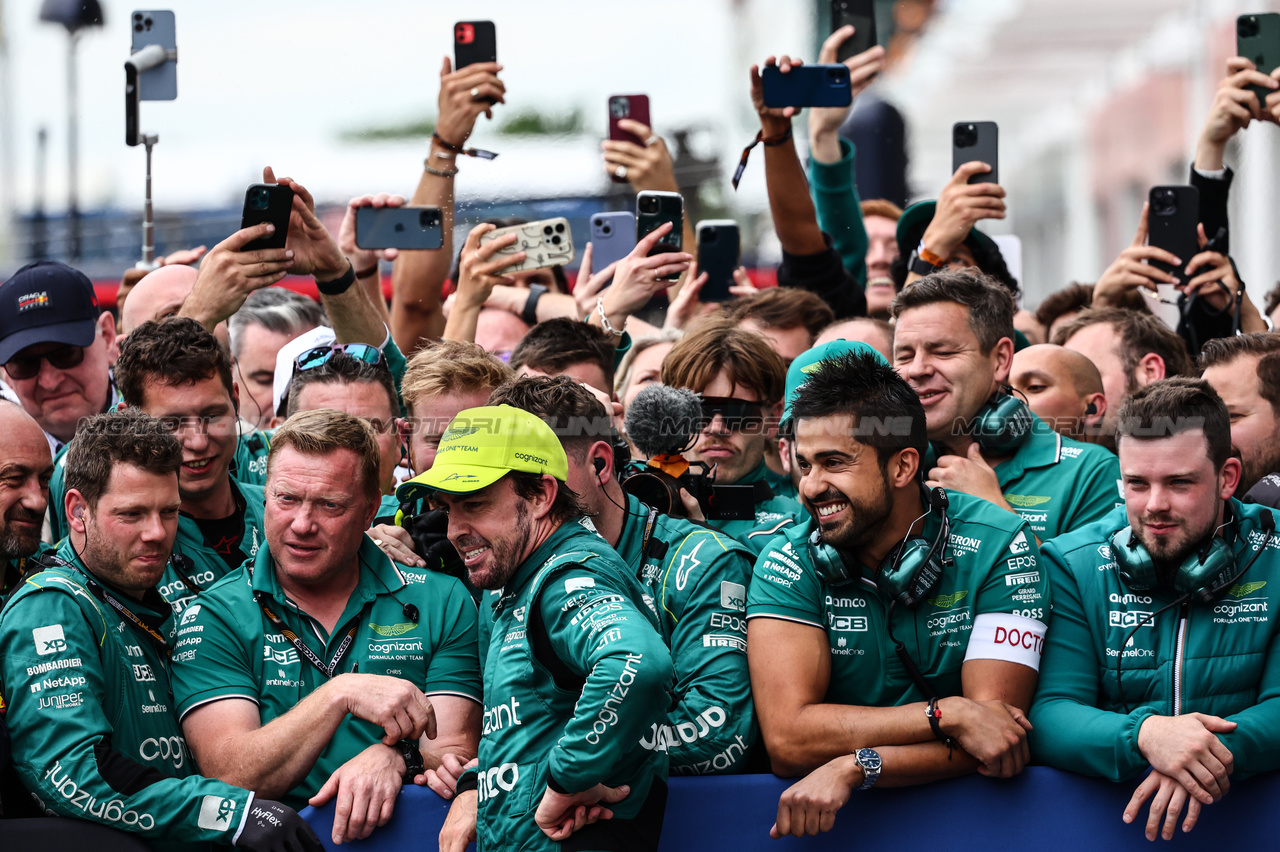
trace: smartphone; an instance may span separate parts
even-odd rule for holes
[[[564,216],[496,229],[483,235],[479,240],[482,245],[511,233],[519,235],[516,242],[498,251],[497,255],[509,255],[522,251],[528,253],[524,261],[501,270],[498,274],[505,274],[568,264],[574,259],[574,249],[569,222]]]
[[[435,250],[442,248],[443,242],[442,213],[438,207],[361,207],[356,209],[356,246],[362,249],[378,249]]]
[[[289,187],[276,184],[253,184],[247,189],[242,216],[241,229],[268,222],[275,225],[274,233],[246,244],[241,251],[252,251],[262,249],[284,248],[286,244],[294,191]]]
[[[627,211],[599,213],[592,215],[589,222],[590,228],[590,239],[593,251],[592,266],[596,272],[629,255],[635,246],[636,222],[635,215]]]
[[[630,119],[652,127],[649,108],[649,99],[647,95],[616,95],[608,98],[608,117],[609,139],[613,141],[627,141],[642,147],[646,141],[633,133],[621,129],[618,125],[619,119]],[[610,178],[615,183],[627,183],[626,178],[621,178],[611,174]]]
[[[1175,268],[1164,262],[1150,261],[1158,268],[1176,277],[1179,284],[1186,284],[1185,266],[1199,250],[1197,226],[1199,219],[1199,192],[1194,186],[1156,186],[1149,191],[1148,232],[1148,244],[1169,251],[1181,260],[1183,266]]]
[[[639,193],[637,197],[636,238],[638,242],[666,222],[672,222],[672,229],[657,242],[649,252],[648,256],[671,252],[682,251],[683,215],[683,199],[679,193],[646,190]],[[679,274],[667,276],[660,280],[678,280]]]
[[[877,44],[877,39],[874,0],[831,0],[831,31],[834,32],[845,26],[852,25],[855,29],[854,35],[840,45],[837,55],[837,61],[842,62],[869,49]]]
[[[702,302],[723,302],[733,297],[728,288],[734,283],[733,272],[738,267],[740,258],[740,232],[737,223],[732,220],[703,220],[696,224],[698,272],[709,275],[699,297]]]
[[[998,125],[994,122],[958,122],[953,125],[953,173],[963,164],[974,161],[981,161],[992,167],[990,172],[974,175],[969,178],[968,183],[973,184],[985,182],[998,183]]]
[[[133,12],[131,18],[131,52],[135,53],[151,45],[158,45],[167,50],[177,51],[175,12],[163,10]],[[177,96],[177,59],[171,59],[156,67],[139,74],[139,100],[174,100]]]
[[[1237,38],[1237,55],[1251,60],[1262,74],[1270,74],[1280,63],[1280,13],[1239,15],[1236,22]],[[1265,109],[1265,98],[1272,90],[1251,84],[1248,88],[1257,94],[1260,103]]]
[[[766,66],[762,73],[764,105],[774,108],[795,107],[849,107],[852,102],[852,95],[849,68],[842,64],[794,66],[784,75],[777,66]]]

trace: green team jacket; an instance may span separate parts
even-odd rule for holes
[[[232,572],[220,555],[205,542],[202,532],[194,518],[181,513],[172,556],[157,589],[179,617],[198,595]],[[263,487],[237,482],[233,479],[231,485],[238,510],[244,514],[244,533],[240,547],[251,561],[265,543],[264,513],[265,501]],[[175,564],[180,558],[184,564],[182,570]]]
[[[187,607],[178,627],[173,664],[175,700],[180,718],[196,706],[228,697],[246,698],[258,705],[262,725],[284,714],[326,680],[269,621],[253,594],[264,591],[274,606],[273,611],[325,664],[330,661],[352,627],[356,628],[350,648],[339,664],[338,671],[397,676],[410,680],[426,694],[454,694],[480,701],[475,605],[459,580],[442,574],[394,564],[366,537],[359,550],[360,578],[333,632],[327,635],[323,627],[290,603],[279,585],[269,549],[261,548],[255,560],[234,571]],[[340,766],[385,735],[381,727],[350,715],[340,726],[304,780],[279,800],[300,810]],[[407,605],[417,606],[419,618],[415,623],[404,613]]]
[[[260,487],[265,484],[267,456],[270,443],[268,434],[261,431],[239,436],[234,457],[229,469],[230,476],[237,483]],[[50,481],[49,517],[52,537],[55,542],[60,542],[66,537],[68,529],[64,515],[65,479],[65,455],[67,447],[63,446],[54,459],[54,471]]]
[[[156,849],[181,850],[206,848],[210,841],[229,845],[238,834],[253,793],[198,774],[186,745],[174,706],[167,655],[153,640],[91,591],[82,564],[68,543],[57,554],[74,568],[59,566],[27,578],[0,614],[0,691],[7,709],[5,719],[12,738],[12,760],[22,783],[47,813],[93,821],[154,840]],[[150,592],[143,603],[116,591],[111,594],[164,637],[172,637],[172,613],[159,596]]]
[[[1189,604],[1169,609],[1138,628],[1143,617],[1178,598],[1171,592],[1132,593],[1120,579],[1108,545],[1111,535],[1128,524],[1123,506],[1100,521],[1044,544],[1043,553],[1055,591],[1054,609],[1044,656],[1044,667],[1030,715],[1034,727],[1029,736],[1034,759],[1052,766],[1118,781],[1136,776],[1150,765],[1137,748],[1138,729],[1149,716],[1203,712],[1239,723],[1235,732],[1217,735],[1234,756],[1233,780],[1280,768],[1280,589],[1280,536],[1273,536],[1265,551],[1242,578],[1212,605]],[[1264,541],[1258,518],[1270,508],[1230,500],[1240,529],[1231,546],[1241,568]],[[1122,684],[1128,712],[1122,707],[1116,672],[1117,656],[1125,639],[1136,626],[1131,643],[1123,647]]]
[[[931,596],[914,611],[894,607],[892,629],[939,696],[962,694],[961,667],[969,659],[997,659],[1038,669],[1051,593],[1033,536],[1018,517],[986,501],[948,490],[951,531],[946,554],[955,560],[944,572]],[[825,702],[861,706],[896,706],[928,699],[911,679],[888,637],[888,604],[867,568],[857,582],[833,587],[816,575],[806,540],[813,528],[811,520],[776,537],[757,561],[748,595],[747,618],[776,618],[809,625],[827,632],[832,664]],[[932,541],[939,531],[940,519],[934,512],[925,520],[924,537]]]
[[[478,847],[486,851],[560,848],[536,826],[533,815],[548,785],[570,792],[584,791],[599,783],[631,786],[629,797],[612,806],[614,822],[635,818],[657,784],[665,783],[668,765],[667,753],[639,747],[639,741],[665,720],[671,699],[673,664],[637,581],[605,541],[576,522],[564,523],[517,569],[497,604],[487,649],[482,654],[485,708],[478,768]]]
[[[746,546],[755,554],[759,554],[773,537],[787,527],[794,525],[805,512],[796,500],[774,494],[756,502],[754,520],[708,520],[707,525],[722,532]],[[740,485],[767,485],[767,477],[770,472],[763,460],[756,469],[733,484]]]
[[[1115,455],[1102,446],[1080,442],[1060,435],[1034,414],[1031,436],[1010,458],[995,467],[1000,490],[1008,503],[1027,523],[1041,542],[1079,528],[1104,516],[1124,500],[1118,461]],[[926,470],[936,464],[937,452],[931,445],[926,458]]]
[[[655,723],[640,741],[644,747],[669,752],[672,774],[713,774],[741,772],[758,735],[750,689],[745,640],[745,604],[754,556],[747,548],[727,536],[682,519],[656,513],[629,493],[626,497],[627,516],[616,550],[647,591],[646,600],[657,613],[660,630],[674,661],[676,702],[664,724]]]
[[[6,559],[0,560],[0,607],[5,599],[15,590],[26,573],[44,569],[38,567],[41,559],[47,555],[55,554],[57,549],[44,542],[38,542],[36,551],[32,555],[15,559]]]

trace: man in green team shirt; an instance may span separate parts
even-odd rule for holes
[[[914,282],[895,298],[894,366],[922,399],[932,448],[924,462],[928,483],[982,498],[1020,516],[1041,541],[1099,519],[1122,500],[1116,457],[1104,448],[1059,436],[1007,388],[1014,350],[1013,299],[1007,289],[986,276],[971,270],[944,270]]]
[[[175,701],[188,743],[205,774],[264,791],[297,808],[336,800],[333,842],[366,837],[389,819],[402,783],[426,784],[442,753],[475,755],[481,720],[475,606],[461,582],[449,576],[393,564],[364,532],[378,507],[379,452],[374,432],[363,420],[337,411],[322,410],[297,414],[275,432],[269,461],[264,546],[252,560],[207,591],[181,616],[174,656]]]
[[[459,852],[473,839],[481,850],[555,849],[571,838],[574,849],[654,851],[660,836],[666,800],[667,754],[640,747],[638,742],[664,720],[671,701],[672,662],[638,580],[603,539],[580,523],[585,507],[569,487],[567,455],[551,428],[529,412],[503,405],[463,410],[442,437],[430,471],[417,479],[449,511],[449,538],[462,556],[471,583],[479,589],[500,590],[487,645],[482,651],[485,709],[478,765],[462,773],[439,848]]]
[[[1017,774],[1028,760],[1025,711],[1034,691],[1050,599],[1033,535],[1017,516],[967,495],[923,487],[919,466],[926,447],[926,419],[918,397],[878,354],[862,351],[819,361],[792,403],[801,497],[811,519],[775,538],[757,561],[748,596],[748,656],[755,707],[774,771],[781,775],[809,775],[783,795],[773,836],[825,832],[853,790],[914,784],[975,772],[1000,778]]]
[[[655,723],[639,742],[646,748],[669,752],[672,774],[722,774],[744,771],[758,734],[750,693],[745,640],[745,603],[755,554],[726,535],[681,518],[660,514],[624,491],[615,474],[616,450],[620,445],[606,408],[592,391],[567,376],[553,378],[521,378],[498,389],[490,399],[490,405],[508,405],[528,411],[548,422],[560,437],[568,459],[567,486],[581,496],[596,531],[611,545],[647,591],[646,600],[658,614],[662,636],[670,648],[676,672],[676,701],[663,724]],[[496,602],[497,592],[487,593]]]
[[[178,531],[172,558],[158,589],[179,616],[204,591],[257,553],[263,542],[263,488],[237,481],[230,472],[239,441],[237,390],[232,378],[230,360],[216,338],[192,318],[173,317],[141,324],[121,344],[115,373],[123,402],[158,419],[172,431],[183,446],[183,463],[179,473],[179,488],[182,499]]]
[[[97,415],[84,421],[66,454],[68,535],[48,569],[26,578],[0,614],[0,707],[12,737],[13,765],[21,783],[44,813],[100,823],[144,837],[159,850],[191,852],[229,843],[251,850],[321,849],[318,839],[294,809],[243,788],[198,775],[180,727],[169,682],[174,615],[156,590],[171,551],[178,521],[181,446],[158,421],[134,411]]]
[[[1150,797],[1145,837],[1172,839],[1184,806],[1183,832],[1192,830],[1203,807],[1219,800],[1237,780],[1280,768],[1280,637],[1275,618],[1280,606],[1280,538],[1273,509],[1235,499],[1242,463],[1233,456],[1228,409],[1207,381],[1180,377],[1151,382],[1129,397],[1118,412],[1118,447],[1126,494],[1125,504],[1097,522],[1046,543],[1043,552],[1055,595],[1043,676],[1030,714],[1035,726],[1030,738],[1038,759],[1052,766],[1116,781],[1135,780],[1146,771],[1122,816],[1132,823]]]
[[[731,319],[706,320],[674,346],[663,360],[661,382],[672,387],[689,389],[702,396],[705,424],[686,456],[690,461],[701,461],[713,468],[716,485],[750,485],[755,489],[754,518],[745,520],[709,520],[708,524],[743,543],[758,554],[781,529],[794,524],[801,511],[797,501],[775,495],[767,480],[770,474],[765,457],[772,430],[781,409],[787,367],[762,336],[738,327]]]
[[[32,560],[52,550],[40,540],[44,514],[48,504],[50,478],[54,469],[48,443],[38,423],[18,405],[7,400],[0,400],[0,434],[5,435],[6,447],[4,455],[0,460],[0,580],[0,603],[32,566]]]

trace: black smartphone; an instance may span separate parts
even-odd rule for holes
[[[1280,13],[1244,14],[1237,18],[1236,28],[1237,40],[1237,55],[1251,60],[1262,74],[1270,74],[1280,63]],[[1265,107],[1265,98],[1272,90],[1251,84],[1248,88],[1257,94],[1261,106]]]
[[[683,220],[683,200],[679,193],[660,191],[642,191],[637,195],[636,238],[638,242],[666,222],[672,222],[672,229],[658,241],[649,252],[648,256],[671,252],[682,251]],[[660,280],[678,280],[679,274],[664,277]]]
[[[831,0],[831,31],[834,32],[845,26],[852,25],[855,29],[853,36],[842,43],[838,49],[837,60],[842,62],[869,49],[877,44],[874,0]]]
[[[816,64],[792,67],[785,75],[777,66],[766,66],[762,71],[763,98],[766,106],[774,108],[793,107],[848,107],[853,103],[849,69],[844,64]]]
[[[708,278],[699,296],[702,302],[723,302],[733,297],[729,290],[734,282],[733,273],[739,264],[740,254],[740,232],[737,223],[732,220],[703,220],[696,225],[698,272],[707,274]]]
[[[1148,232],[1148,244],[1169,251],[1180,259],[1182,266],[1175,268],[1164,262],[1150,261],[1158,268],[1176,277],[1179,284],[1186,284],[1185,265],[1200,251],[1197,227],[1199,220],[1199,192],[1194,186],[1156,186],[1149,191]]]
[[[473,21],[469,22],[459,22],[454,25],[454,35],[455,71],[472,64],[497,61],[496,52],[496,30],[493,21]]]
[[[376,249],[439,250],[443,244],[442,214],[438,207],[361,207],[356,209],[356,246],[362,249]]]
[[[963,164],[974,161],[981,161],[992,167],[990,172],[974,175],[969,178],[968,183],[973,184],[984,182],[999,183],[998,166],[998,125],[994,122],[958,122],[953,125],[953,173]]]
[[[241,229],[268,222],[275,225],[274,233],[246,244],[242,251],[283,248],[286,246],[289,222],[294,194],[291,188],[276,184],[253,184],[247,189],[242,216]]]

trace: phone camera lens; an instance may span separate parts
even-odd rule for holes
[[[565,229],[564,223],[557,223],[554,227],[556,233],[563,233]]]
[[[548,225],[543,227],[543,231],[544,235],[551,235],[553,232],[552,227]]]
[[[561,236],[555,235],[557,236],[552,236],[550,242],[554,245],[560,245],[562,241]]]
[[[975,125],[971,124],[967,124],[955,127],[954,138],[954,143],[956,147],[962,148],[973,147],[977,142],[977,131]]]
[[[134,28],[135,32],[139,32],[140,33],[144,31],[144,26],[140,23],[135,23]]]
[[[600,228],[600,233],[606,236],[611,235],[611,226],[605,225]]]
[[[1257,36],[1259,32],[1259,25],[1256,16],[1246,16],[1238,19],[1237,28],[1237,35],[1241,38],[1252,38]]]

